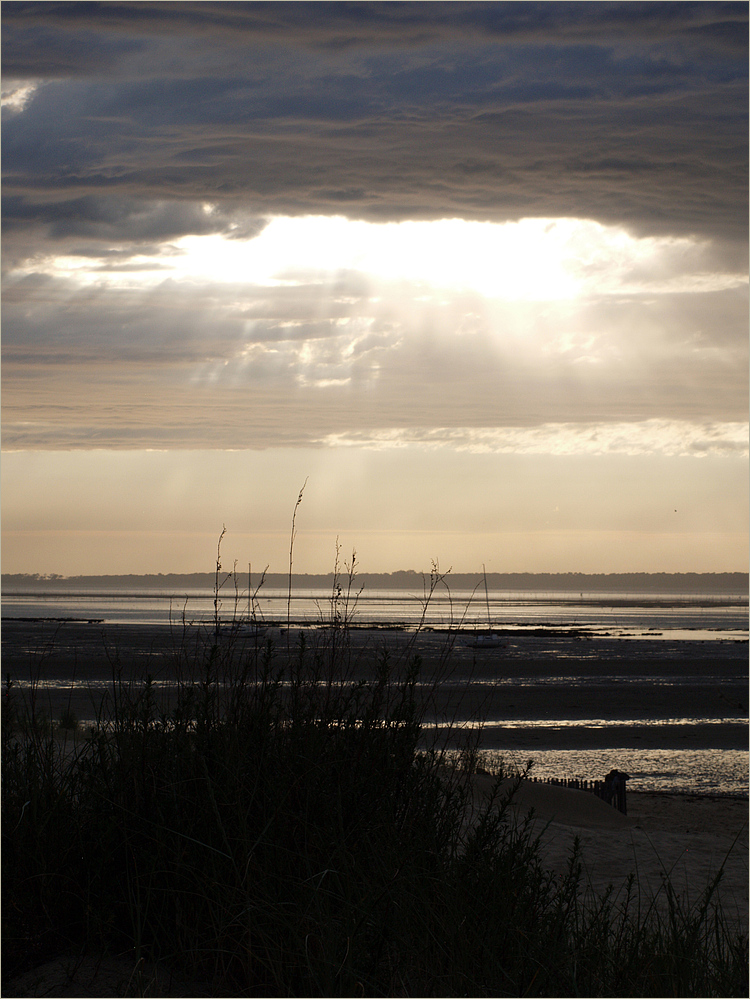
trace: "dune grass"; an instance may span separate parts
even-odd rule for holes
[[[412,651],[396,660],[381,648],[368,680],[355,668],[347,631],[351,585],[333,592],[329,628],[282,651],[270,643],[239,645],[236,632],[210,628],[199,642],[175,641],[174,664],[181,680],[168,704],[152,680],[126,681],[127,665],[114,659],[111,693],[99,704],[97,724],[83,739],[65,739],[29,699],[5,690],[2,757],[3,973],[6,979],[60,953],[104,952],[151,960],[237,996],[746,996],[748,940],[724,921],[709,889],[688,912],[670,888],[666,912],[646,907],[633,884],[626,896],[584,894],[575,852],[564,877],[548,872],[530,822],[515,820],[500,790],[470,822],[472,749],[455,768],[425,725],[422,666]]]

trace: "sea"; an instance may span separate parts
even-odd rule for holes
[[[630,676],[628,682],[676,688],[686,680],[675,667],[675,656],[694,643],[713,643],[717,661],[728,663],[705,680],[708,686],[717,680],[743,703],[747,698],[748,594],[728,593],[549,592],[496,590],[440,592],[376,590],[337,594],[321,589],[302,590],[268,589],[249,597],[247,591],[222,592],[216,607],[213,589],[195,589],[178,592],[146,590],[85,590],[24,593],[3,592],[2,621],[72,621],[111,625],[211,624],[217,615],[225,623],[250,619],[268,627],[317,628],[344,621],[356,628],[409,630],[511,633],[516,641],[526,636],[536,649],[545,648],[545,635],[555,635],[558,675],[519,678],[518,683],[587,683],[587,678],[566,675],[564,636],[622,644],[636,642],[663,643],[664,655],[649,656],[650,672],[647,677]],[[633,790],[748,796],[748,752],[744,749],[534,749],[533,753],[487,750],[484,755],[489,764],[523,768],[533,755],[532,773],[539,777],[584,777],[616,767],[629,773]],[[734,712],[729,718],[629,718],[622,724],[671,725],[687,721],[702,724],[748,724]],[[624,681],[617,672],[616,653],[606,658],[614,674],[593,677],[599,683]],[[533,727],[538,735],[548,720],[523,719],[514,724]],[[567,724],[597,725],[596,720],[578,719]],[[511,683],[512,677],[498,675],[497,682]],[[608,719],[600,724],[614,726],[620,723]]]
[[[487,629],[552,627],[625,637],[670,638],[748,638],[748,594],[710,594],[611,592],[470,591],[434,592],[376,589],[337,596],[324,589],[297,590],[290,595],[286,589],[265,589],[250,599],[246,590],[220,593],[218,614],[225,622],[251,617],[260,623],[302,626],[327,625],[335,616],[359,627],[428,627],[438,629]],[[184,619],[192,623],[214,621],[214,590],[194,588],[183,591],[125,590],[61,590],[33,592],[2,592],[2,618],[75,620],[111,624],[166,624]]]

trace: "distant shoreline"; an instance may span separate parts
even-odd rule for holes
[[[747,596],[750,579],[747,572],[724,572],[720,573],[486,573],[486,584],[492,590],[590,593],[595,592],[702,594],[716,593]],[[216,580],[213,572],[193,573],[90,575],[67,576],[15,573],[1,575],[2,590],[9,593],[68,591],[76,588],[117,590],[138,588],[152,590],[213,589]],[[358,573],[354,579],[354,588],[422,590],[430,581],[430,573],[403,570],[390,573]],[[316,574],[293,573],[291,581],[292,589],[330,589],[334,583],[334,573]],[[484,585],[484,575],[478,573],[447,573],[444,579],[451,590],[471,590]],[[262,578],[266,588],[288,588],[289,573],[256,573],[252,576],[251,585],[259,586]],[[247,573],[237,572],[237,579],[241,586],[247,582]],[[348,576],[342,573],[338,579],[345,586],[348,582]],[[222,573],[222,580],[232,574]]]

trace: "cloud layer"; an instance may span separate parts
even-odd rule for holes
[[[421,441],[423,445],[560,452],[571,446],[670,453],[732,450],[747,413],[747,6],[739,3],[404,3],[9,3],[3,4],[4,186],[3,408],[5,448],[248,448]],[[465,242],[443,230],[412,244],[406,226],[385,238],[391,224],[442,220],[479,226]],[[338,217],[339,237],[308,237],[296,223],[315,215]],[[356,243],[352,220],[374,223],[367,239],[382,243],[380,257]],[[525,227],[546,227],[546,237],[524,242]],[[288,235],[270,250],[272,235],[284,224]],[[627,426],[633,443],[620,446]]]
[[[3,4],[3,61],[6,78],[38,86],[4,123],[4,190],[15,225],[38,224],[55,239],[85,230],[110,239],[112,212],[132,221],[132,200],[219,201],[227,213],[238,207],[262,214],[340,213],[373,220],[453,217],[499,220],[528,216],[593,218],[644,232],[679,232],[745,240],[747,177],[747,7],[741,3],[521,4],[458,3],[352,4],[12,3]],[[163,231],[203,232],[206,223],[189,204],[179,224],[174,212]]]

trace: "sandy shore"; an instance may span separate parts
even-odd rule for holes
[[[350,634],[352,679],[372,675],[374,663],[387,647],[395,670],[420,655],[428,715],[436,719],[487,718],[482,738],[483,748],[516,750],[524,754],[543,749],[747,749],[747,643],[592,640],[557,632],[507,637],[506,647],[481,651],[468,647],[460,636],[380,630],[355,630]],[[201,638],[198,630],[139,625],[111,626],[48,622],[3,622],[3,673],[40,682],[40,706],[56,719],[67,705],[82,719],[89,719],[119,663],[136,678],[150,673],[167,684],[174,680],[177,654]],[[658,886],[661,868],[674,869],[688,882],[697,883],[718,866],[747,817],[747,801],[645,794],[628,787],[629,816],[625,822],[607,805],[604,815],[610,827],[583,834],[593,884],[637,864]],[[544,794],[533,802],[541,818],[551,819],[550,857],[566,857],[576,824],[574,811],[550,813],[549,804],[562,790],[530,785],[524,796]],[[297,646],[298,631],[289,636],[275,629],[259,642],[272,638],[279,663]],[[747,890],[747,849],[732,850],[733,884]],[[239,657],[254,653],[255,641],[237,640],[233,649]],[[327,641],[326,636],[312,631],[305,635],[310,644]],[[588,811],[602,803],[586,794]],[[569,724],[583,720],[598,720],[596,725]],[[690,837],[703,836],[702,846]],[[525,723],[544,719],[544,725]]]
[[[747,646],[724,642],[642,642],[583,640],[579,636],[552,634],[508,639],[507,647],[479,652],[440,635],[374,631],[352,633],[354,677],[367,676],[386,644],[396,667],[418,653],[428,681],[423,690],[434,718],[467,718],[476,713],[501,723],[546,719],[545,726],[489,725],[484,732],[483,746],[502,749],[632,747],[747,749]],[[748,799],[629,792],[627,817],[589,793],[525,781],[513,802],[519,816],[533,810],[546,864],[556,872],[564,872],[576,836],[580,843],[584,885],[598,892],[612,885],[619,900],[630,871],[637,875],[642,905],[652,898],[662,907],[665,874],[684,903],[696,901],[723,864],[723,875],[717,895],[728,918],[746,930],[748,923]],[[198,636],[151,626],[114,627],[50,622],[3,622],[3,673],[23,683],[36,682],[40,708],[56,719],[67,706],[81,719],[90,718],[120,664],[135,678],[151,673],[168,686],[174,679],[178,651]],[[65,956],[23,976],[2,990],[6,996],[221,996],[206,983],[175,982],[156,967],[134,965],[130,959],[94,956],[81,959]],[[475,777],[475,805],[479,808],[495,781],[488,776]],[[570,726],[570,720],[617,720],[617,725]],[[271,635],[282,661],[288,644],[284,633]],[[680,725],[646,725],[650,719],[680,719]],[[236,645],[240,656],[252,651],[252,642]],[[671,675],[680,679],[672,686],[654,678]]]
[[[514,811],[521,817],[533,809],[536,830],[541,834],[545,861],[553,871],[564,872],[576,837],[580,840],[584,884],[599,893],[611,885],[621,895],[629,873],[635,874],[643,899],[656,899],[659,906],[663,903],[665,875],[685,905],[696,902],[721,867],[724,871],[716,894],[728,918],[748,930],[748,803],[746,799],[630,792],[627,817],[591,794],[551,785],[523,782],[513,800]],[[495,782],[490,776],[475,777],[475,801],[478,807],[485,800]]]

